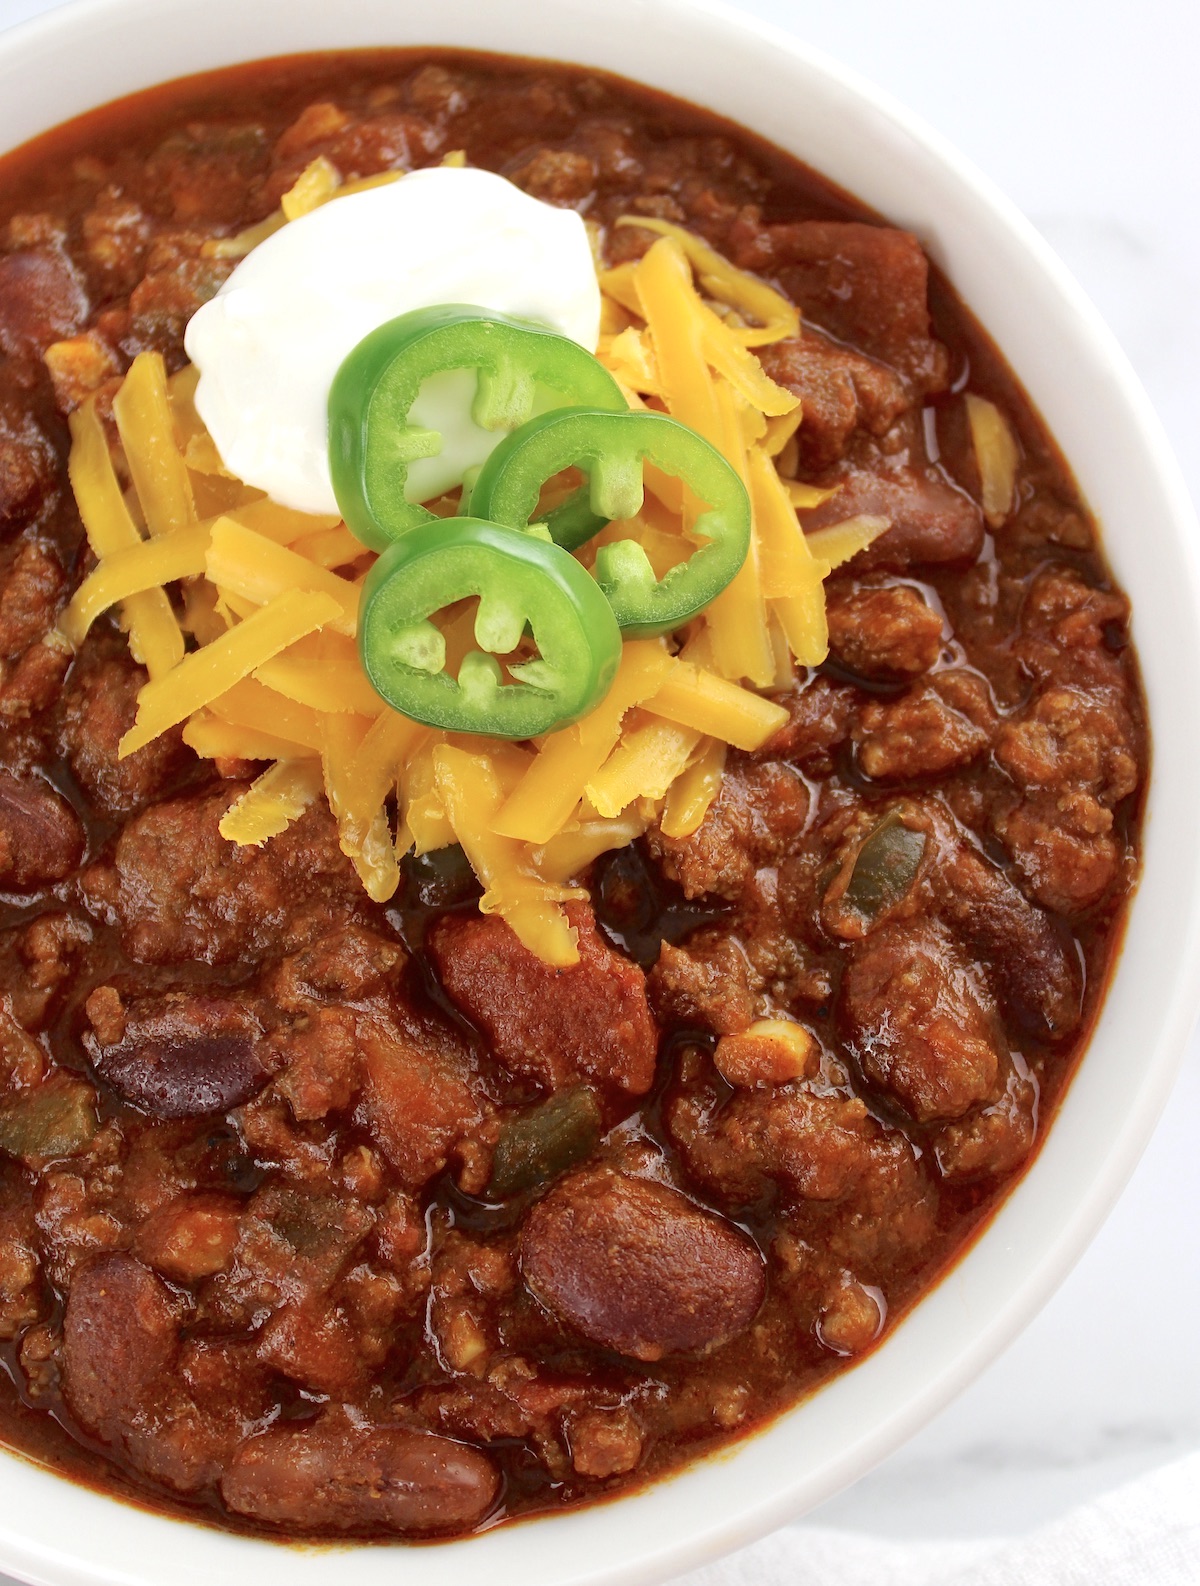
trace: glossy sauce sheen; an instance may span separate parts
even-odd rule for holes
[[[619,1493],[751,1431],[864,1353],[964,1249],[1037,1148],[1094,1022],[1134,881],[1148,747],[1126,616],[1066,467],[998,356],[914,243],[777,151],[693,108],[577,69],[430,52],[294,59],[170,85],[54,132],[0,165],[0,855],[0,1310],[0,1438],[16,1449],[132,1501],[267,1534],[428,1538]],[[231,850],[215,824],[243,782],[218,780],[171,736],[117,765],[141,677],[114,625],[99,624],[72,666],[40,642],[89,561],[64,474],[73,367],[48,380],[41,351],[92,328],[76,357],[111,361],[111,383],[148,346],[179,367],[185,322],[228,273],[201,245],[263,218],[317,153],[351,177],[434,162],[453,150],[601,223],[638,211],[682,222],[790,293],[804,312],[803,340],[763,350],[767,370],[803,396],[798,477],[842,488],[807,524],[880,511],[895,528],[828,583],[832,657],[788,695],[789,726],[758,756],[731,756],[723,796],[693,839],[649,838],[595,866],[577,970],[555,974],[474,909],[478,890],[456,849],[405,862],[403,890],[387,909],[366,901],[320,808],[261,850]],[[961,392],[994,399],[1021,437],[1019,506],[994,536],[984,530]],[[808,1059],[742,1038],[751,1022],[795,1018],[816,1037]],[[613,263],[645,250],[645,231],[606,232]]]

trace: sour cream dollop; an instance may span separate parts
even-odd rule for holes
[[[184,347],[200,373],[195,405],[229,470],[282,505],[310,513],[337,513],[328,460],[327,399],[339,365],[366,334],[400,314],[445,303],[469,304],[542,324],[595,351],[599,335],[600,297],[589,240],[580,215],[534,199],[500,176],[475,168],[434,167],[413,172],[394,183],[340,198],[288,224],[254,249],[188,324]],[[484,461],[502,435],[480,429],[469,416],[477,379],[471,370],[434,375],[421,389],[409,422],[443,433],[442,452],[410,466],[406,496],[426,501],[462,482],[466,470]]]

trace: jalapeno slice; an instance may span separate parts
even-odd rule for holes
[[[708,541],[658,579],[643,549],[633,540],[621,540],[600,548],[594,572],[626,637],[654,637],[675,629],[706,607],[737,574],[748,552],[751,528],[750,502],[742,481],[721,454],[693,430],[666,415],[651,411],[610,412],[581,406],[566,407],[532,418],[502,441],[483,465],[469,500],[471,514],[523,529],[534,515],[543,484],[566,468],[577,467],[587,476],[587,485],[545,519],[551,538],[565,549],[574,551],[609,521],[634,516],[643,502],[643,464],[648,461],[685,483],[707,508],[696,520],[694,534]]]
[[[498,432],[514,430],[538,410],[569,404],[619,412],[628,406],[615,380],[583,346],[546,328],[469,305],[444,305],[400,315],[367,335],[344,360],[334,379],[328,403],[331,478],[339,508],[352,532],[369,548],[380,551],[401,535],[434,517],[423,505],[407,498],[411,464],[440,454],[444,438],[439,431],[410,423],[410,412],[426,379],[456,370],[477,370],[477,387],[471,413],[479,428]]]
[[[381,554],[364,583],[359,614],[359,652],[370,682],[385,701],[410,718],[442,729],[518,740],[536,736],[576,720],[602,699],[612,683],[621,654],[621,636],[609,604],[592,578],[567,552],[538,536],[470,518],[435,520],[408,532]],[[473,632],[480,648],[466,654],[456,679],[446,671],[445,637],[430,619],[441,610],[471,596],[480,599]],[[530,634],[539,655],[502,664],[496,657],[512,657]]]

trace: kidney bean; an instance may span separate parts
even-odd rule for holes
[[[0,348],[11,357],[40,355],[49,343],[73,335],[87,317],[89,304],[83,281],[68,257],[62,251],[46,248],[13,253],[0,261]]]
[[[1082,1010],[1082,976],[1074,941],[1066,925],[1029,900],[1006,875],[962,843],[945,851],[934,884],[945,920],[971,956],[981,964],[1006,1018],[1039,1040],[1061,1041],[1079,1027]]]
[[[762,1304],[766,1285],[761,1255],[749,1237],[731,1223],[702,1208],[677,1191],[654,1182],[631,1178],[607,1168],[578,1173],[560,1183],[530,1214],[521,1241],[521,1271],[532,1293],[551,1311],[594,1343],[649,1362],[671,1353],[700,1351],[728,1341],[748,1325]]]
[[[479,1451],[442,1436],[403,1428],[357,1426],[337,1415],[328,1415],[311,1427],[293,1430],[281,1426],[246,1440],[237,1451],[221,1482],[222,1495],[231,1509],[266,1523],[308,1532],[377,1532],[381,1527],[410,1537],[470,1531],[486,1516],[497,1496],[500,1478],[490,1460]]]
[[[229,999],[179,993],[142,1001],[127,1010],[122,1038],[107,1045],[95,1029],[84,1036],[84,1044],[97,1072],[123,1099],[156,1117],[178,1119],[224,1112],[247,1101],[265,1085],[270,1074],[260,1054],[261,1025],[250,1009]],[[99,992],[89,1002],[89,1011]]]
[[[160,1394],[162,1384],[175,1359],[178,1342],[178,1312],[167,1287],[140,1262],[125,1253],[103,1256],[76,1271],[71,1283],[63,1325],[62,1369],[65,1398],[84,1428],[107,1440],[121,1436],[139,1423]]]
[[[0,887],[27,891],[67,877],[77,866],[83,854],[85,840],[82,826],[69,804],[49,784],[0,772]]]

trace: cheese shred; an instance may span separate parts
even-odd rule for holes
[[[1017,440],[1007,420],[993,402],[969,392],[965,399],[970,436],[980,476],[982,504],[990,528],[1000,528],[1013,509],[1020,456]]]
[[[791,685],[797,667],[818,665],[827,652],[823,579],[888,528],[886,519],[852,516],[806,535],[795,516],[835,494],[795,479],[800,399],[769,378],[753,349],[799,333],[799,312],[768,283],[737,268],[700,238],[669,222],[627,215],[616,223],[655,234],[641,259],[604,269],[602,229],[594,235],[604,304],[599,356],[634,406],[668,412],[720,449],[746,485],[752,508],[752,545],[739,575],[681,635],[627,642],[611,691],[584,719],[528,745],[435,732],[383,706],[360,665],[355,638],[361,584],[373,559],[337,517],[307,515],[275,504],[228,473],[194,407],[195,370],[168,376],[158,354],[136,357],[113,403],[114,432],[89,398],[71,416],[70,477],[95,563],[61,617],[57,640],[77,649],[96,621],[113,612],[148,672],[122,758],[174,729],[198,755],[222,763],[267,762],[219,823],[222,837],[241,846],[268,843],[319,801],[331,809],[341,847],[371,898],[383,903],[399,889],[403,858],[459,843],[484,889],[480,910],[501,916],[530,950],[557,967],[576,963],[579,949],[566,905],[588,896],[581,880],[599,855],[633,842],[654,824],[674,840],[696,833],[719,796],[729,751],[756,751],[787,722],[787,708],[765,694]],[[703,503],[683,483],[647,465],[645,503],[635,518],[614,525],[581,553],[586,566],[605,535],[638,539],[658,576],[691,554]],[[317,158],[300,175],[276,214],[242,234],[208,243],[208,256],[234,260],[283,225],[344,194],[396,178],[395,172],[348,185],[328,159]],[[1016,452],[987,411],[971,410],[972,433],[993,512],[1012,502]],[[473,646],[473,613],[458,609],[443,624],[451,672]]]
[[[126,505],[115,471],[94,399],[89,399],[69,417],[73,445],[69,460],[69,476],[92,552],[100,559],[138,548],[143,539]],[[160,587],[132,594],[121,602],[123,620],[128,632],[130,648],[136,660],[145,665],[152,679],[166,674],[183,659],[183,636],[166,593]]]
[[[312,804],[322,791],[321,776],[313,762],[281,760],[270,766],[228,810],[219,825],[220,835],[237,844],[260,846],[270,838],[280,834]]]

